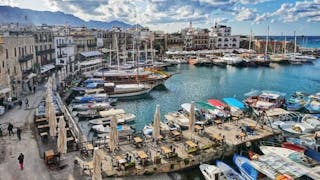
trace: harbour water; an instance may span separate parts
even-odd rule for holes
[[[295,65],[275,65],[271,68],[266,68],[262,67],[256,68],[246,68],[228,67],[224,68],[216,67],[197,67],[185,64],[170,68],[170,70],[178,73],[166,81],[165,85],[156,88],[149,94],[143,97],[136,99],[120,100],[116,106],[136,115],[136,120],[133,125],[138,131],[142,129],[145,124],[152,122],[156,105],[159,104],[161,108],[161,113],[163,120],[165,114],[169,112],[178,110],[183,103],[194,101],[205,101],[210,98],[214,98],[221,99],[225,97],[234,97],[241,100],[245,97],[244,94],[252,90],[272,90],[286,93],[288,95],[296,91],[300,91],[308,93],[320,92],[320,60],[316,60],[313,64]],[[203,179],[201,173],[197,168],[181,172],[148,177],[158,179]],[[89,127],[85,121],[79,124],[89,133]],[[93,134],[91,132],[89,136]]]

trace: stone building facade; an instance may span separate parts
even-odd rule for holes
[[[0,57],[1,61],[1,82],[0,84],[6,88],[11,89],[9,95],[13,97],[17,97],[21,96],[22,92],[26,92],[31,91],[34,84],[36,75],[35,72],[36,71],[35,66],[35,43],[34,39],[32,35],[25,35],[17,33],[12,34],[6,34],[1,37],[2,41],[0,49],[1,49]]]

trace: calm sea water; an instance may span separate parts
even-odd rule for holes
[[[297,36],[297,44],[302,47],[315,48],[320,48],[320,36]],[[285,37],[283,36],[270,36],[271,41],[272,40],[283,41],[285,40]],[[294,42],[294,36],[288,36],[286,37],[287,41],[291,41]],[[265,39],[265,36],[260,36],[257,38],[264,39]]]
[[[301,91],[309,93],[314,93],[320,91],[320,60],[311,65],[296,65],[276,66],[273,68],[243,68],[229,67],[225,68],[213,67],[197,67],[190,65],[182,65],[175,68],[180,72],[165,82],[165,86],[157,88],[148,95],[141,99],[120,101],[117,106],[124,109],[129,112],[136,114],[137,117],[134,125],[138,130],[143,128],[145,124],[152,122],[156,105],[159,104],[160,106],[162,117],[169,112],[178,110],[183,103],[194,101],[205,101],[211,98],[221,99],[225,97],[235,97],[241,100],[244,98],[244,94],[252,90],[272,90],[286,93],[289,95],[296,91]]]

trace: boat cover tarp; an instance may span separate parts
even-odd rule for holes
[[[181,105],[182,108],[189,113],[190,113],[191,109],[191,103],[185,103]],[[196,111],[199,109],[195,108],[195,112]]]
[[[205,102],[196,102],[196,106],[201,109],[205,109],[210,110],[211,109],[212,110],[217,109],[215,107]]]
[[[230,106],[232,106],[240,109],[244,109],[245,107],[244,103],[243,103],[240,101],[234,98],[230,98],[232,97],[228,98],[224,98],[223,101],[225,102]]]
[[[221,107],[220,108],[225,106],[225,104],[220,101],[216,99],[209,99],[208,102],[210,104],[213,106],[217,107]]]
[[[305,150],[304,154],[309,157],[317,161],[318,162],[320,162],[320,152],[318,152],[309,148],[306,150]]]
[[[112,110],[104,111],[100,111],[99,113],[101,117],[106,117],[119,114],[123,114],[126,112],[122,109],[110,109]]]

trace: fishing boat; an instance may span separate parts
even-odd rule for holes
[[[262,91],[262,93],[261,93],[258,91],[252,91],[254,92],[247,93],[246,96],[250,96],[244,100],[244,104],[245,103],[251,107],[258,110],[267,110],[275,108],[278,108],[283,106],[285,102],[284,96],[285,94],[277,92],[269,91]]]
[[[173,122],[171,123],[176,124],[182,129],[188,129],[189,125],[189,118],[184,115],[183,113],[177,112],[173,112],[166,114],[165,117],[168,122]]]
[[[281,144],[281,147],[292,150],[299,152],[303,152],[307,149],[303,147],[292,143],[290,142],[285,142]]]
[[[228,180],[245,180],[245,178],[241,175],[228,165],[225,163],[221,161],[216,161],[216,165],[222,172],[227,179]]]
[[[175,130],[179,131],[180,130],[178,126],[169,126],[168,124],[161,121],[160,122],[160,131],[165,134],[170,132],[171,131]],[[153,126],[150,122],[150,124],[146,124],[143,129],[142,131],[145,136],[148,137],[152,135],[153,130]]]
[[[265,154],[270,154],[272,153],[278,155],[282,157],[287,158],[296,163],[310,170],[315,167],[320,165],[319,164],[319,163],[307,156],[302,153],[294,151],[294,150],[284,148],[280,147],[266,146],[260,146],[260,150]],[[320,175],[317,176],[320,178]]]
[[[308,112],[314,114],[320,113],[320,93],[317,93],[317,94],[309,96],[309,100],[306,105],[305,107]]]
[[[122,124],[129,123],[133,122],[136,117],[134,114],[128,113],[122,113],[124,114],[119,114],[115,115],[118,124]],[[111,118],[112,117],[107,117],[105,118],[93,119],[89,121],[89,124],[96,125],[105,125],[110,124]]]
[[[285,177],[285,180],[299,179],[299,178],[304,176],[308,173],[307,169],[302,167],[286,158],[283,157],[276,154],[271,153],[269,154],[261,155],[257,156],[254,160],[250,162],[254,167],[259,169],[263,171],[268,168],[266,168],[258,167],[262,165],[260,164],[256,167],[254,162],[259,162],[265,164],[266,167],[267,165],[269,170],[270,169],[269,167],[280,173],[276,178],[270,178],[272,179],[276,179],[281,177]],[[290,175],[289,177],[287,176]]]
[[[235,54],[224,54],[224,56],[219,58],[219,59],[223,61],[228,65],[236,66],[241,64],[242,62],[243,64],[243,59],[238,56]]]
[[[126,125],[117,125],[117,129],[119,133],[119,135],[128,135],[134,133],[134,129],[130,126]],[[110,127],[110,126],[99,125],[95,125],[90,128],[93,130],[97,133],[110,133],[111,128]]]
[[[213,165],[205,164],[201,164],[199,167],[201,172],[206,180],[227,180],[227,178],[222,172],[219,168]]]
[[[152,89],[153,88],[151,85],[145,84],[122,84],[116,85],[113,83],[105,83],[105,89],[107,94],[112,98],[122,98],[127,97],[138,96],[143,95],[149,93]]]
[[[319,140],[317,140],[317,132],[313,134],[302,135],[297,138],[292,138],[294,137],[287,138],[287,141],[297,145],[303,146],[314,150],[318,152],[320,152],[320,137],[319,135]]]
[[[313,133],[315,130],[315,128],[308,124],[304,123],[300,123],[292,121],[288,121],[286,122],[285,122],[280,125],[280,129],[285,132],[289,133],[293,135],[301,135]]]
[[[89,103],[75,103],[71,104],[71,107],[73,111],[78,111],[95,110],[104,110],[110,108],[111,106],[109,102],[91,102]]]
[[[299,92],[295,92],[295,93],[291,95],[289,99],[286,101],[285,105],[287,110],[292,111],[297,111],[303,109],[307,101],[306,102],[306,97],[303,93]]]
[[[233,157],[233,161],[236,165],[240,171],[243,177],[248,180],[257,180],[258,178],[258,173],[255,169],[250,163],[250,160],[248,158],[235,154]]]
[[[311,158],[319,163],[320,163],[320,152],[314,150],[309,148],[307,148],[304,152],[305,155]]]
[[[320,130],[320,122],[319,118],[316,118],[318,117],[311,115],[307,114],[303,116],[301,120],[301,122],[309,125],[315,128],[313,129],[316,131]]]
[[[250,163],[254,169],[255,168],[258,172],[262,173],[258,175],[264,175],[268,178],[273,179],[277,179],[282,176],[284,176],[285,175],[283,175],[275,169],[266,163],[262,162],[258,160],[251,160]],[[291,177],[285,176],[286,177],[281,180],[293,180],[293,178]],[[260,176],[259,177],[259,179],[263,179]]]
[[[230,98],[224,98],[223,101],[227,103],[227,104],[230,108],[231,115],[236,116],[241,116],[246,109],[245,104],[242,102],[234,98],[228,97]]]

